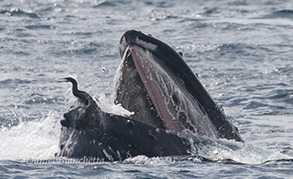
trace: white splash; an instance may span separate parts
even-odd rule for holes
[[[13,160],[40,159],[42,160],[54,158],[54,154],[58,151],[58,146],[60,131],[60,125],[57,121],[58,118],[56,114],[52,113],[49,113],[48,116],[38,121],[20,122],[20,124],[16,126],[12,126],[11,128],[0,128],[0,139],[1,143],[0,148],[0,160]]]
[[[114,104],[114,100],[111,99],[113,98],[107,98],[105,94],[100,94],[97,101],[96,99],[96,101],[98,105],[101,109],[103,111],[112,114],[123,116],[125,117],[134,114],[134,113],[127,110],[122,107],[121,104]]]
[[[137,155],[139,156],[132,157],[124,160],[123,163],[132,164],[150,165],[165,165],[171,163],[175,162],[173,161],[171,157],[148,157],[144,155]]]
[[[200,156],[216,161],[230,159],[236,162],[247,164],[261,164],[267,161],[273,160],[288,159],[293,159],[290,156],[282,154],[278,151],[269,150],[253,145],[248,142],[244,143],[231,140],[224,139],[212,140],[202,136],[198,136],[194,134],[188,133],[184,133],[184,137],[189,139],[190,143],[196,146],[191,149],[191,154]]]

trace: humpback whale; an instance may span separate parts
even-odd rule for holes
[[[71,107],[69,111],[64,114],[64,118],[61,122],[61,132],[57,156],[61,156],[73,158],[93,158],[111,161],[121,161],[129,157],[133,157],[139,155],[144,155],[149,157],[158,156],[191,155],[191,147],[196,147],[196,143],[191,144],[187,137],[182,137],[181,133],[188,131],[200,136],[204,136],[211,139],[225,139],[243,142],[237,128],[229,121],[221,108],[215,102],[206,90],[197,77],[183,60],[182,55],[163,42],[151,36],[135,30],[130,30],[125,32],[120,41],[120,47],[121,63],[117,71],[116,78],[117,79],[113,94],[115,103],[120,105],[134,114],[127,116],[123,116],[105,112],[100,109],[95,99],[85,92],[78,89],[76,80],[69,77],[61,81],[71,82],[73,95],[78,99],[78,103]]]

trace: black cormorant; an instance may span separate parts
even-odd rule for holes
[[[83,91],[81,91],[78,89],[78,85],[76,80],[71,77],[68,77],[64,78],[58,81],[61,82],[71,82],[72,84],[72,91],[73,95],[79,99],[81,103],[85,103],[83,104],[88,105],[89,101],[92,100],[93,100],[91,96],[87,93]],[[61,81],[61,80],[65,80],[66,81]]]

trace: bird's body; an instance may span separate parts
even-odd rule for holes
[[[78,85],[76,80],[71,77],[67,77],[63,79],[67,80],[65,81],[67,82],[71,82],[72,84],[72,91],[73,95],[79,99],[79,101],[85,105],[88,105],[89,101],[93,100],[92,99],[92,97],[87,93],[83,91],[81,91],[78,89]]]
[[[70,120],[72,119],[67,112],[64,116],[65,119],[61,120],[61,125],[65,127],[68,127],[73,126],[78,129],[80,129],[86,126],[88,125],[86,124],[92,124],[96,122],[97,121],[89,116],[87,116],[97,112],[96,116],[103,113],[101,112],[94,99],[87,93],[78,89],[78,85],[76,80],[71,77],[66,77],[68,78],[63,78],[58,81],[61,82],[71,82],[72,84],[72,92],[74,96],[78,98],[78,100],[81,104],[81,107],[87,109],[84,111],[78,111],[78,113],[80,113],[78,120]],[[78,109],[81,109],[79,106]]]

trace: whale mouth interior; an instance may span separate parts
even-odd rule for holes
[[[179,54],[166,44],[150,36],[134,30],[128,30],[122,37],[120,41],[120,53],[122,60],[115,77],[116,86],[114,93],[114,102],[122,106],[129,111],[134,113],[130,118],[144,123],[156,128],[164,129],[171,132],[176,133],[188,130],[200,136],[206,136],[211,139],[225,138],[230,140],[243,141],[239,134],[238,130],[234,125],[230,123],[223,111],[215,102],[198,79]]]
[[[118,72],[119,77],[116,86],[115,102],[116,104],[120,103],[124,108],[135,113],[129,117],[154,127],[165,129],[174,133],[181,132],[186,129],[201,135],[218,138],[215,128],[210,119],[203,108],[193,96],[189,92],[185,87],[184,80],[181,79],[180,73],[176,72],[169,66],[165,63],[165,59],[157,53],[154,53],[146,48],[136,44],[129,44],[125,49]]]
[[[131,112],[135,113],[129,117],[133,119],[137,120],[154,127],[159,128],[166,129],[149,95],[147,90],[144,86],[142,79],[138,71],[141,71],[141,68],[136,68],[135,61],[132,56],[132,51],[129,47],[125,52],[123,56],[122,61],[118,70],[117,75],[119,75],[118,79],[116,82],[116,87],[115,102],[116,104],[120,103],[123,107]]]

